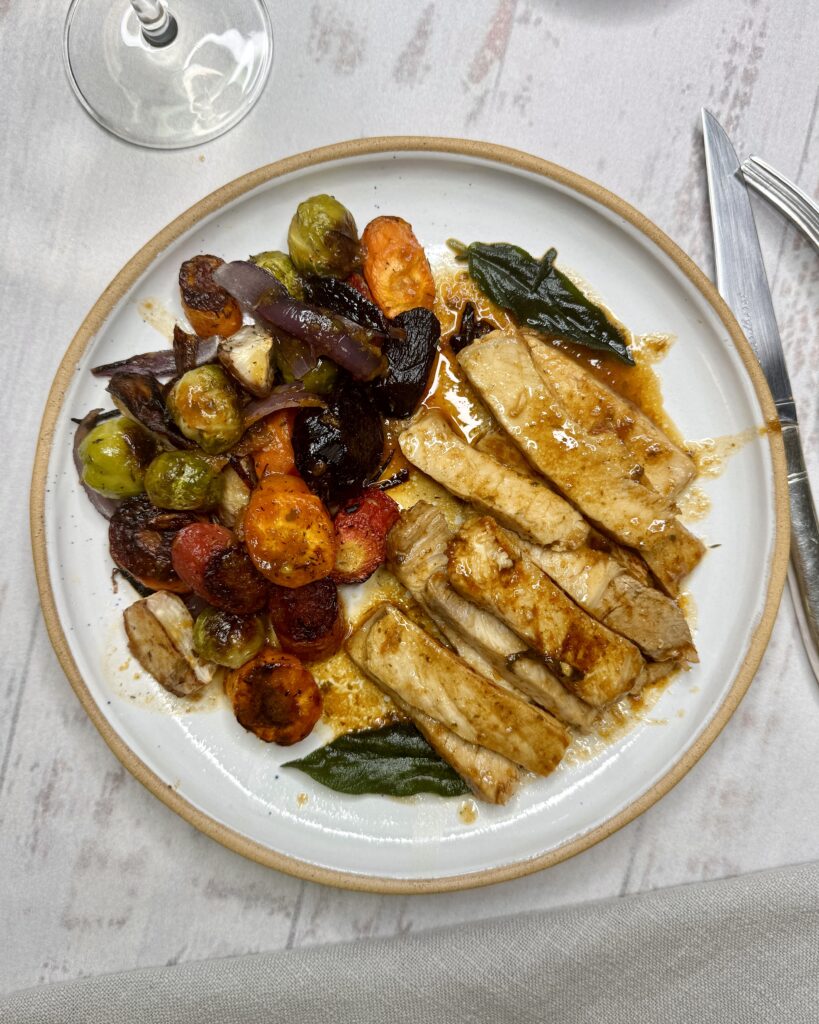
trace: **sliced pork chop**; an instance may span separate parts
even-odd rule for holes
[[[641,466],[652,489],[668,498],[673,498],[680,494],[697,474],[693,460],[672,441],[664,431],[633,403],[616,392],[597,378],[575,358],[551,344],[535,332],[523,329],[521,333],[527,344],[536,368],[549,383],[572,417],[594,435],[608,433],[623,443],[635,462]]]
[[[477,671],[496,682],[505,682],[564,722],[584,730],[589,729],[596,714],[595,710],[566,689],[539,658],[520,657],[527,652],[519,637],[489,612],[466,600],[453,589],[446,574],[448,545],[454,534],[441,512],[423,500],[404,512],[388,535],[388,567],[429,615],[458,653]]]
[[[569,734],[563,725],[553,716],[494,684],[473,670],[457,655],[436,641],[392,604],[378,606],[357,629],[347,645],[352,659],[388,693],[439,722],[466,741],[490,749],[540,776],[549,774],[559,763],[569,742]]]
[[[430,476],[459,498],[469,501],[479,509],[493,515],[496,519],[535,543],[567,549],[575,548],[584,542],[589,532],[588,524],[574,508],[532,474],[524,474],[505,466],[490,455],[472,447],[456,434],[442,413],[437,410],[424,410],[399,437],[399,444],[405,457],[420,470]]]
[[[459,530],[449,547],[448,577],[455,591],[498,617],[529,646],[542,655],[570,666],[580,676],[568,683],[578,696],[595,707],[605,706],[633,688],[645,664],[636,646],[593,619],[574,603],[521,549],[518,543],[491,518],[485,517],[469,522]]]

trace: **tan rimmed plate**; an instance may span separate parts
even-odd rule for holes
[[[253,171],[202,200],[157,235],[123,268],[92,309],[66,353],[54,382],[43,419],[31,495],[33,550],[42,605],[52,643],[77,696],[114,753],[136,777],[175,811],[224,845],[270,866],[309,879],[363,890],[400,892],[452,890],[508,879],[558,862],[601,840],[649,807],[683,776],[723,728],[749,685],[770,635],[786,572],[789,526],[781,436],[761,429],[776,416],[768,389],[740,329],[708,280],[666,236],[624,201],[565,169],[510,149],[459,140],[402,137],[364,140],[313,151]],[[476,817],[459,813],[459,801],[424,797],[405,801],[337,795],[278,765],[323,742],[319,733],[288,751],[262,744],[242,730],[218,698],[195,710],[177,705],[129,662],[120,613],[133,597],[125,586],[112,595],[105,526],[77,485],[71,459],[72,417],[107,403],[103,384],[90,376],[88,367],[157,346],[157,334],[140,316],[145,301],[177,310],[176,277],[180,261],[195,252],[215,252],[229,259],[284,245],[288,221],[301,198],[321,191],[338,195],[362,225],[379,213],[399,214],[412,222],[421,241],[434,253],[448,237],[514,241],[537,253],[554,244],[562,262],[583,275],[618,316],[636,333],[669,332],[678,339],[660,368],[667,408],[687,438],[726,436],[749,438],[718,477],[704,481],[712,512],[695,527],[713,547],[691,580],[701,664],[671,683],[646,719],[593,756],[526,785],[506,808],[480,806]]]

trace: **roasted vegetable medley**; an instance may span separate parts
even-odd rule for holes
[[[174,694],[192,696],[221,674],[239,722],[266,742],[293,744],[309,733],[322,711],[322,694],[306,665],[337,653],[348,631],[338,586],[364,583],[386,559],[386,535],[400,513],[383,480],[391,457],[384,420],[410,417],[422,400],[439,347],[440,326],[431,309],[436,291],[427,258],[408,221],[380,216],[360,235],[352,213],[331,195],[317,195],[300,202],[287,231],[288,252],[270,249],[230,263],[213,254],[192,255],[179,269],[180,304],[188,324],[176,324],[171,347],[95,368],[116,408],[111,413],[91,412],[78,423],[74,456],[83,485],[97,508],[109,519],[109,549],[116,566],[144,595],[125,615],[130,649],[146,670]]]
[[[639,408],[596,379],[562,346],[571,342],[632,372],[631,336],[556,266],[554,248],[538,260],[516,245],[450,242],[466,286],[455,303],[436,294],[436,278],[410,223],[397,216],[378,216],[359,233],[353,214],[333,196],[317,195],[300,202],[287,230],[287,250],[268,249],[229,263],[213,254],[191,255],[179,268],[179,298],[186,322],[176,324],[171,346],[94,368],[116,408],[77,419],[73,456],[84,489],[109,524],[109,554],[141,597],[123,613],[130,650],[147,672],[175,696],[194,697],[213,681],[223,685],[239,724],[264,742],[288,746],[303,741],[323,715],[323,691],[310,668],[346,649],[350,666],[378,687],[395,714],[286,765],[346,793],[475,795],[500,804],[516,790],[522,768],[540,775],[554,771],[570,740],[569,728],[586,729],[610,703],[697,657],[677,596],[680,581],[702,557],[703,547],[677,520],[674,500],[694,476],[693,462]],[[405,605],[383,601],[348,625],[344,588],[360,586],[385,564]],[[464,402],[480,406],[483,429],[470,439],[429,387],[441,378],[458,382]],[[389,492],[411,475],[453,502],[451,520],[424,499],[402,510]]]

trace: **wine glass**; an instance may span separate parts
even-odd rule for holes
[[[71,0],[64,31],[64,57],[69,79],[80,102],[95,120],[114,135],[138,145],[163,149],[183,148],[206,142],[231,128],[253,107],[267,80],[272,62],[273,46],[269,16],[263,0],[170,0],[169,5],[163,0]]]

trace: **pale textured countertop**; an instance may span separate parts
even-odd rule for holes
[[[0,577],[0,943],[0,990],[123,968],[421,929],[440,924],[720,877],[819,857],[816,757],[819,747],[819,691],[808,669],[786,594],[767,654],[750,692],[719,740],[675,790],[640,818],[595,848],[545,872],[491,888],[442,896],[386,897],[337,891],[289,878],[244,860],[195,831],[141,787],[116,761],[82,710],[51,651],[39,610],[29,550],[26,496],[42,404],[63,351],[94,300],[123,263],[164,224],[209,191],[257,165],[325,143],[376,134],[438,134],[489,140],[531,151],[591,177],[638,206],[710,273],[712,266],[699,122],[700,106],[712,108],[742,152],[763,155],[812,194],[819,183],[816,58],[819,29],[816,5],[752,0],[491,0],[401,3],[374,0],[271,3],[277,50],[272,78],[258,107],[233,132],[201,149],[168,154],[135,150],[110,137],[87,118],[71,95],[60,64],[63,4],[0,0],[3,159],[0,163],[0,286],[3,351],[0,397],[6,432],[0,506],[2,573]],[[799,407],[813,479],[819,484],[819,262],[806,243],[760,202],[754,206]]]

